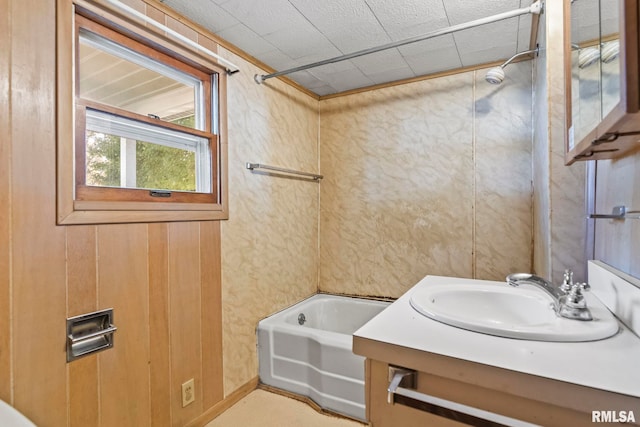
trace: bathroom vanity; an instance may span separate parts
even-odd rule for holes
[[[522,426],[573,426],[592,425],[593,420],[635,421],[626,425],[640,425],[640,338],[628,327],[637,328],[638,317],[631,314],[633,308],[615,301],[630,289],[639,293],[624,297],[637,301],[640,290],[631,285],[624,292],[615,282],[620,278],[608,279],[608,270],[600,264],[591,264],[590,277],[600,274],[599,283],[591,283],[594,292],[609,308],[611,303],[625,313],[616,313],[619,330],[615,335],[603,340],[576,342],[550,342],[498,337],[451,326],[425,316],[410,306],[411,295],[423,288],[435,285],[469,283],[469,279],[427,276],[393,304],[358,330],[353,337],[353,352],[366,357],[366,397],[368,418],[374,427],[397,426],[456,426],[460,425],[489,426],[503,425]],[[489,282],[471,281],[481,284]]]

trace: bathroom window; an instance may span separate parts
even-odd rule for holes
[[[59,166],[69,168],[67,152],[71,152],[73,185],[71,197],[66,192],[64,178],[58,181],[59,200],[64,207],[58,211],[58,223],[90,223],[135,222],[226,219],[226,213],[222,177],[224,153],[219,133],[221,113],[220,85],[225,73],[220,69],[185,58],[158,44],[157,37],[147,44],[144,35],[121,32],[77,14],[73,28],[72,84],[74,104],[72,141],[63,140],[64,132],[59,133]],[[59,80],[59,90],[65,88],[64,82]]]

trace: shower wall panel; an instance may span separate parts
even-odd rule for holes
[[[531,148],[532,108],[531,62],[509,65],[507,79],[502,86],[493,86],[484,81],[484,70],[448,76],[321,101],[320,152],[322,171],[325,177],[321,187],[320,291],[397,297],[427,274],[501,280],[510,272],[531,270],[532,256]]]
[[[317,291],[319,186],[317,182],[247,170],[244,163],[253,162],[310,172],[318,172],[318,101],[275,78],[264,85],[256,85],[252,75],[265,72],[222,48],[219,53],[239,66],[242,71],[228,79],[229,198],[230,219],[222,222],[222,269],[224,382],[226,395],[256,377],[258,372],[255,329],[259,320],[301,300]]]

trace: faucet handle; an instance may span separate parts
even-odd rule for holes
[[[571,287],[570,292],[563,298],[563,302],[570,306],[575,307],[586,307],[586,303],[583,295],[583,291],[590,291],[590,285],[586,283],[574,283]]]
[[[584,321],[591,321],[593,318],[587,306],[586,300],[582,292],[590,290],[590,285],[586,283],[575,283],[571,285],[569,293],[561,297],[558,312],[562,317]]]
[[[566,293],[569,293],[572,289],[574,285],[573,280],[573,273],[570,269],[566,269],[564,273],[563,282],[560,286],[560,289]]]
[[[588,283],[585,282],[581,283],[576,283],[571,285],[571,293],[575,293],[575,294],[579,295],[584,291],[588,291],[592,288],[591,287]]]

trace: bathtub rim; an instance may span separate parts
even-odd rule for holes
[[[275,327],[280,331],[285,332],[289,332],[295,335],[302,335],[309,336],[321,344],[347,346],[352,347],[353,334],[348,334],[310,327],[305,327],[287,322],[284,318],[290,314],[289,311],[299,311],[292,308],[297,307],[302,311],[305,305],[318,301],[329,300],[343,300],[350,299],[374,303],[381,305],[385,304],[379,314],[387,308],[391,303],[390,301],[385,301],[352,296],[331,294],[329,293],[317,293],[308,297],[270,315],[260,320],[256,326],[256,334],[261,327],[271,333]]]
[[[388,307],[393,302],[398,298],[365,296],[346,294],[339,294],[327,292],[317,292],[302,299],[263,317],[258,322],[258,324],[276,316],[282,315],[282,313],[296,306],[308,303],[311,299],[316,298],[320,299],[320,297],[329,297],[329,299],[349,299],[362,300],[363,302],[386,303]]]

